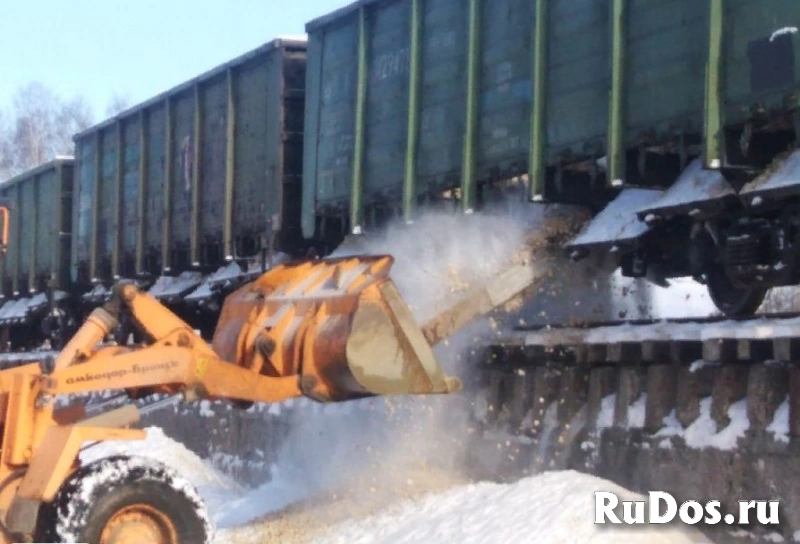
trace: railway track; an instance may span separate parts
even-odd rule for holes
[[[739,320],[723,318],[652,320],[633,322],[615,322],[574,327],[541,327],[518,330],[488,346],[481,365],[486,381],[483,386],[500,411],[521,420],[533,401],[560,395],[573,400],[574,409],[562,408],[562,419],[567,419],[586,401],[589,415],[596,414],[603,397],[616,393],[615,421],[624,421],[627,408],[643,394],[647,395],[645,428],[658,431],[664,418],[677,408],[688,427],[702,397],[711,395],[719,425],[726,422],[725,413],[732,404],[752,394],[748,401],[758,413],[763,428],[770,424],[778,406],[788,395],[792,435],[800,436],[800,340],[800,314],[784,313]],[[552,380],[556,373],[562,379]]]
[[[800,317],[800,312],[793,311],[791,312],[775,312],[743,316],[727,316],[721,315],[651,319],[629,319],[583,322],[571,324],[540,324],[519,326],[515,327],[516,331],[534,332],[544,330],[575,328],[580,329],[587,329],[603,327],[612,327],[628,325],[651,325],[667,323],[681,324],[686,323],[708,324],[728,321],[737,322],[744,322],[764,320],[782,320]]]
[[[719,317],[611,322],[566,326],[520,328],[492,342],[481,355],[471,394],[476,398],[474,416],[480,443],[504,454],[502,473],[529,473],[545,468],[570,468],[596,474],[643,492],[663,489],[686,501],[711,497],[725,500],[731,509],[738,500],[768,497],[782,501],[782,524],[778,531],[789,542],[800,528],[800,494],[793,478],[800,439],[800,313],[781,313],[738,319]],[[705,527],[723,542],[740,542],[718,527]],[[741,542],[768,542],[771,537],[755,533]],[[498,473],[497,466],[486,471]]]
[[[589,363],[647,362],[652,363],[691,363],[701,359],[710,362],[756,362],[773,360],[786,362],[800,360],[800,313],[789,312],[736,319],[714,317],[608,322],[574,326],[548,326],[519,328],[494,344],[506,350],[523,349],[527,357],[535,359],[544,357],[559,361]]]

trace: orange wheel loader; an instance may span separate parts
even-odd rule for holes
[[[89,417],[85,402],[58,407],[55,400],[71,395],[118,390],[126,401],[156,394],[179,395],[185,400],[227,400],[245,407],[253,403],[274,403],[302,395],[321,402],[338,402],[378,395],[441,394],[459,391],[462,382],[443,373],[421,328],[416,323],[389,276],[393,257],[377,256],[314,261],[278,266],[231,294],[224,303],[211,345],[151,296],[124,282],[117,285],[109,302],[93,312],[56,358],[0,371],[0,424],[3,428],[0,455],[0,543],[31,542],[85,542],[93,544],[210,544],[213,531],[198,493],[173,470],[152,461],[123,456],[107,458],[83,466],[78,457],[82,448],[101,441],[143,439],[145,432],[132,427],[141,415],[134,403]],[[125,312],[147,341],[138,345],[103,345]]]

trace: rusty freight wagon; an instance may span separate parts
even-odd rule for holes
[[[117,278],[137,279],[148,285],[159,284],[151,293],[162,298],[181,297],[199,286],[205,277],[224,265],[237,265],[246,270],[248,261],[267,249],[289,253],[298,248],[300,236],[299,220],[301,184],[306,45],[303,40],[278,39],[163,93],[75,136],[76,156],[75,235],[71,258],[73,282],[100,298],[107,293],[106,287]]]
[[[32,346],[31,342],[41,334],[41,327],[52,306],[69,299],[72,289],[69,266],[72,225],[72,202],[74,162],[72,157],[59,157],[0,184],[0,198],[10,211],[10,230],[15,233],[10,239],[7,253],[0,258],[0,272],[3,303],[0,307],[0,329],[6,337],[2,340],[3,344],[12,340],[15,348]]]

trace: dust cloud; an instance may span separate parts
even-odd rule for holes
[[[577,234],[589,218],[585,211],[565,206],[532,205],[523,198],[509,198],[472,215],[427,210],[411,224],[394,223],[381,232],[350,237],[330,256],[367,255],[392,255],[395,260],[390,276],[419,323],[423,324],[514,263],[537,262],[547,271],[526,295],[526,299],[478,319],[435,347],[434,352],[445,373],[462,379],[466,390],[454,395],[385,397],[323,406],[304,399],[290,402],[285,412],[289,432],[282,444],[272,470],[270,488],[280,494],[279,507],[253,528],[261,538],[269,534],[287,542],[309,542],[339,522],[372,514],[394,503],[469,482],[475,470],[503,481],[510,448],[476,448],[473,437],[485,406],[476,391],[480,375],[475,370],[489,341],[516,326],[641,317],[650,313],[650,294],[643,281],[621,280],[613,275],[615,265],[600,258],[574,264],[566,256],[562,245]],[[549,461],[540,458],[531,471],[550,467]]]
[[[286,411],[290,430],[278,453],[270,485],[287,491],[284,507],[266,517],[258,528],[288,542],[306,542],[339,521],[372,514],[395,502],[430,492],[442,491],[470,481],[468,466],[470,439],[475,431],[473,414],[477,408],[472,382],[478,378],[473,370],[489,337],[497,334],[495,319],[483,316],[435,347],[434,353],[447,374],[459,377],[465,384],[465,391],[445,396],[384,397],[324,406],[306,400],[294,401]],[[420,325],[451,305],[467,293],[531,252],[532,247],[548,245],[543,234],[564,216],[552,209],[506,202],[478,214],[468,215],[437,212],[426,213],[412,224],[391,224],[382,235],[353,238],[345,242],[332,256],[391,254],[395,259],[391,277]]]
[[[513,448],[477,447],[473,437],[486,406],[476,391],[480,375],[475,370],[489,341],[518,325],[561,323],[584,319],[601,320],[640,317],[650,311],[650,292],[639,282],[619,280],[613,276],[614,265],[597,258],[580,264],[571,263],[561,247],[579,231],[590,217],[574,207],[531,205],[522,198],[503,200],[474,215],[429,210],[411,224],[394,223],[381,232],[348,238],[331,256],[392,255],[395,261],[390,275],[417,320],[422,325],[513,263],[541,261],[548,271],[517,305],[509,305],[497,313],[479,318],[433,348],[437,359],[447,374],[459,377],[465,384],[465,390],[454,395],[385,397],[327,405],[316,404],[306,399],[290,401],[284,413],[290,430],[277,455],[267,487],[280,496],[274,511],[252,527],[253,538],[273,537],[291,543],[310,542],[329,533],[331,527],[346,520],[369,516],[395,503],[470,482],[476,471],[502,481]],[[532,472],[551,467],[547,459],[540,459],[530,467]],[[249,542],[243,533],[241,542]]]

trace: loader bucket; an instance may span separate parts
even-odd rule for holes
[[[390,255],[319,260],[278,266],[232,294],[225,301],[212,345],[220,357],[268,376],[279,377],[297,376],[302,394],[320,401],[341,401],[377,395],[442,394],[461,390],[461,381],[444,374],[422,332],[389,276],[393,259]]]

